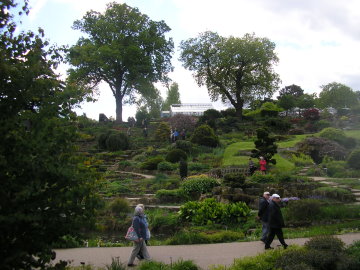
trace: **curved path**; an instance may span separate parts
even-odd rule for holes
[[[229,266],[234,262],[234,259],[249,256],[254,256],[260,253],[264,252],[264,244],[259,241],[252,242],[239,242],[214,244],[192,245],[162,246],[152,246],[148,247],[152,260],[164,262],[169,264],[180,259],[188,260],[192,260],[203,269],[208,269],[210,265],[215,265],[219,264]],[[112,257],[119,257],[120,261],[126,263],[133,247],[101,247],[99,248],[85,248],[63,249],[55,250],[57,255],[55,261],[64,260],[72,260],[72,266],[79,266],[81,263],[90,264],[97,267],[104,267],[111,262]],[[348,233],[350,234],[336,235],[348,245],[355,241],[360,240],[360,233]],[[309,238],[287,239],[286,241],[289,244],[303,245]],[[272,246],[276,247],[280,243],[275,239]]]

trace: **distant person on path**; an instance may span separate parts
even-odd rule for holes
[[[271,202],[270,202],[268,207],[269,215],[268,219],[269,227],[269,232],[265,245],[265,249],[274,249],[270,246],[275,236],[276,235],[283,246],[285,250],[288,246],[285,242],[283,235],[282,228],[285,226],[283,218],[280,207],[281,198],[278,194],[274,194],[273,193]]]
[[[148,131],[146,127],[143,128],[143,133],[144,137],[147,137],[148,135]]]
[[[142,208],[144,212],[144,215],[143,216],[146,229],[146,235],[145,242],[148,247],[149,244],[148,242],[150,238],[150,233],[149,226],[146,214],[145,213],[145,208],[144,204],[138,204],[137,206]],[[137,256],[138,259],[140,260],[144,259],[144,257],[140,250]]]
[[[179,133],[175,127],[174,134],[174,143],[177,139],[178,141]]]
[[[266,167],[267,163],[265,159],[263,158],[265,157],[260,156],[259,164],[260,166],[260,170],[262,174],[266,174]]]
[[[259,218],[262,224],[262,235],[260,240],[264,243],[266,243],[267,238],[269,231],[269,222],[268,224],[269,216],[269,207],[270,193],[266,191],[267,192],[264,192],[262,197],[261,197],[259,201],[258,220]]]
[[[181,133],[180,134],[181,139],[184,140],[186,139],[186,133],[185,129],[182,129]]]
[[[138,240],[134,241],[134,246],[130,257],[128,262],[128,266],[130,267],[135,266],[134,261],[140,251],[145,260],[149,260],[150,258],[146,245],[146,223],[144,215],[144,210],[141,206],[136,206],[134,215],[133,220],[133,227],[138,237]]]
[[[249,170],[249,174],[252,175],[253,175],[253,174],[256,170],[257,168],[252,160],[252,158],[249,158],[249,164],[248,162]]]

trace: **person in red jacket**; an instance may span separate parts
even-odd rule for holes
[[[259,163],[260,167],[260,170],[262,174],[266,174],[266,167],[267,163],[265,159],[261,156],[260,157]]]

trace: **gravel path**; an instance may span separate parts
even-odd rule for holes
[[[157,261],[161,261],[169,264],[180,259],[188,260],[192,260],[203,269],[208,269],[209,266],[219,264],[228,266],[232,264],[234,259],[249,256],[253,256],[258,254],[264,252],[264,246],[262,242],[258,241],[252,242],[244,242],[226,243],[214,244],[192,245],[164,246],[149,246],[148,249],[153,260]],[[64,249],[56,250],[56,261],[61,260],[72,260],[72,266],[79,266],[82,262],[86,264],[90,264],[97,267],[103,267],[111,262],[112,257],[119,257],[120,261],[126,263],[133,247],[103,248],[86,248]],[[360,233],[350,233],[337,236],[347,244],[351,244],[353,241],[360,240]],[[294,244],[303,245],[309,238],[300,238],[298,239],[291,239],[285,240],[289,245]],[[276,238],[271,246],[275,247],[280,244]]]

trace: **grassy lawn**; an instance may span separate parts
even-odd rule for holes
[[[277,142],[278,148],[286,148],[293,147],[299,142],[310,135],[306,134],[302,134],[304,135],[295,135],[295,136],[292,140],[281,142]]]
[[[240,151],[249,151],[255,148],[254,142],[250,141],[244,142],[238,142],[230,145],[225,149],[222,162],[222,166],[241,165],[246,165],[248,162],[249,156],[240,156],[236,154]],[[280,170],[290,170],[294,168],[294,164],[289,161],[278,154],[273,157],[277,160],[276,168]],[[279,148],[279,149],[293,147],[297,143],[309,135],[296,135],[293,139],[288,141],[277,143]]]
[[[348,130],[346,131],[345,132],[346,136],[354,138],[358,140],[360,140],[360,130]]]

